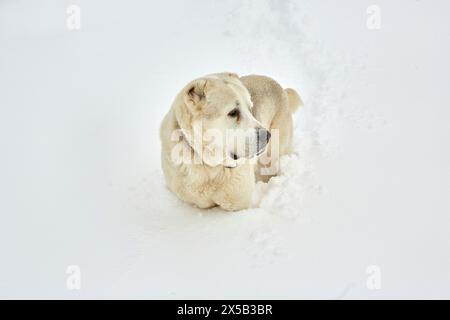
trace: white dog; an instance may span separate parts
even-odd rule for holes
[[[160,135],[162,144],[162,166],[167,184],[170,190],[183,200],[196,205],[201,208],[209,208],[217,205],[227,210],[240,210],[250,207],[251,197],[255,184],[255,172],[257,179],[266,180],[276,173],[278,157],[292,152],[292,113],[303,103],[294,89],[283,90],[279,84],[268,77],[252,75],[240,78],[234,73],[221,73],[203,77],[190,82],[177,96],[161,125]]]

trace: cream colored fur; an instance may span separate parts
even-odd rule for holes
[[[266,131],[262,129],[280,129],[280,155],[292,152],[292,113],[301,103],[300,98],[293,88],[284,90],[271,78],[259,76],[248,76],[240,78],[234,73],[222,73],[199,78],[189,83],[177,96],[162,123],[160,131],[162,146],[162,166],[168,188],[181,199],[202,208],[219,206],[226,210],[239,210],[248,208],[251,204],[251,198],[255,185],[255,170],[259,179],[267,180],[267,176],[261,176],[254,161],[256,154],[250,151],[260,140],[260,136],[251,132]],[[220,132],[241,129],[249,133],[241,134],[236,138],[246,142],[245,153],[235,154],[239,159],[233,158],[235,150],[219,143],[213,145],[221,156],[219,163],[207,160],[212,148],[211,141],[202,136],[203,143],[200,147],[195,143],[196,129],[200,124],[205,129],[214,129]],[[173,160],[175,150],[188,154],[197,161],[177,162]],[[262,154],[269,159],[269,164],[276,160],[270,158],[272,153],[268,147]],[[230,116],[235,109],[239,109],[239,117]],[[183,133],[178,134],[179,139],[174,139],[176,131]],[[267,146],[272,147],[271,140]]]
[[[278,130],[279,137],[277,145],[274,139],[270,141],[265,153],[261,155],[261,160],[255,168],[256,180],[268,181],[273,174],[261,174],[261,169],[274,166],[278,167],[278,161],[279,157],[292,153],[293,143],[293,122],[292,115],[297,109],[303,105],[301,98],[295,90],[290,88],[284,89],[274,80],[266,76],[254,75],[248,75],[240,78],[250,93],[253,104],[253,113],[255,117],[263,126],[271,131]]]

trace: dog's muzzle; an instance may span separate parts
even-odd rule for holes
[[[257,141],[257,155],[261,154],[265,149],[269,141],[271,136],[270,132],[263,128],[258,128],[256,129]]]

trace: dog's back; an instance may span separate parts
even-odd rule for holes
[[[301,98],[295,90],[291,88],[283,89],[280,84],[270,77],[258,75],[250,75],[239,78],[251,94],[252,101],[254,105],[253,112],[258,121],[260,121],[266,128],[270,128],[272,121],[277,114],[278,113],[293,113],[303,104]]]
[[[271,131],[273,137],[274,130],[278,130],[278,141],[271,141],[270,145],[267,150],[266,155],[272,158],[277,158],[280,156],[292,153],[293,144],[292,140],[293,130],[293,122],[292,115],[299,107],[303,105],[301,98],[295,90],[290,88],[283,89],[279,83],[272,79],[266,76],[254,75],[248,75],[240,78],[242,82],[250,93],[253,104],[252,112],[256,119],[267,129]],[[269,177],[264,177],[258,176],[258,180],[263,180],[267,181]],[[277,161],[279,159],[274,159],[270,162],[272,166],[273,161]],[[276,150],[276,156],[274,153],[274,147]]]

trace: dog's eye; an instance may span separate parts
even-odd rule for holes
[[[236,108],[234,109],[228,113],[228,116],[231,117],[236,118],[234,117],[239,117],[240,113],[240,111]]]

